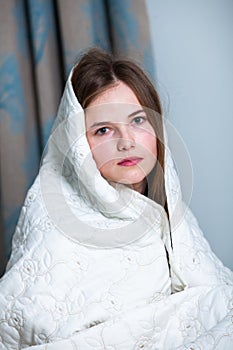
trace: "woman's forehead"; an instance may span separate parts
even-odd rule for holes
[[[100,94],[90,103],[85,112],[87,126],[90,127],[94,123],[107,121],[114,122],[127,122],[127,118],[133,114],[143,110],[143,109],[133,91],[126,84],[119,80],[116,85],[112,86]]]
[[[86,122],[88,126],[90,126],[94,123],[106,121],[113,122],[127,122],[129,118],[135,116],[139,114],[144,113],[144,109],[143,108],[140,104],[118,103],[107,103],[103,104],[100,104],[95,106],[89,107],[85,110]]]
[[[89,107],[101,104],[116,103],[120,103],[139,104],[138,98],[137,97],[131,88],[123,82],[122,81],[118,81],[114,86],[111,86],[101,93],[95,97],[93,101],[90,103],[88,107]]]

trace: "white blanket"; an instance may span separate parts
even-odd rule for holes
[[[233,281],[232,272],[224,266],[212,252],[191,212],[182,203],[179,181],[168,149],[166,150],[165,179],[171,228],[171,234],[166,216],[162,207],[146,197],[122,185],[115,187],[102,178],[92,158],[85,134],[85,116],[74,94],[69,76],[56,121],[43,160],[40,171],[26,198],[14,236],[11,257],[5,274],[0,282],[0,349],[67,350],[76,349],[87,350],[96,349],[117,350],[146,349],[161,350],[178,349],[201,350],[233,350]]]

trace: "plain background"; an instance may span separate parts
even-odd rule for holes
[[[165,110],[165,115],[179,131],[188,149],[192,161],[193,173],[193,188],[190,206],[198,220],[201,228],[214,251],[224,264],[233,269],[233,108],[233,0],[146,0],[150,24],[153,48],[155,57],[156,79]]]

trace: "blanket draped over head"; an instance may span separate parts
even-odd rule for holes
[[[108,350],[155,349],[167,350],[172,349],[233,350],[233,283],[232,272],[221,263],[211,250],[190,210],[183,206],[178,178],[168,148],[165,157],[165,183],[170,224],[161,206],[145,196],[123,185],[111,185],[101,176],[92,157],[85,133],[85,115],[74,93],[71,82],[71,71],[61,102],[56,120],[43,157],[39,173],[25,200],[13,240],[11,257],[7,266],[7,270],[0,282],[0,349],[67,350],[79,349],[83,350],[104,349]]]

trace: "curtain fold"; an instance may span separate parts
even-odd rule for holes
[[[1,0],[0,23],[0,109],[1,116],[0,133],[1,185],[1,203],[2,219],[1,244],[3,247],[4,256],[1,256],[1,260],[4,264],[9,256],[11,240],[25,194],[38,169],[39,159],[38,137],[37,130],[37,122],[32,74],[32,63],[30,59],[30,50],[27,38],[28,26],[25,10],[25,6],[24,1],[16,1],[12,0],[6,1]]]
[[[83,51],[92,46],[100,47],[110,52],[118,53],[126,57],[132,58],[141,64],[153,80],[154,74],[154,65],[145,0],[12,0],[0,0],[0,123],[0,187],[1,191],[0,204],[0,274],[2,274],[9,256],[12,237],[25,196],[38,171],[42,151],[46,143],[55,117],[65,81],[71,68]]]
[[[32,74],[34,82],[34,90],[36,106],[36,110],[39,124],[38,129],[39,129],[40,149],[41,152],[46,142],[57,111],[57,104],[61,95],[61,91],[63,86],[63,80],[61,73],[60,53],[57,35],[56,21],[54,8],[54,4],[52,0],[40,1],[30,0],[26,2],[26,9],[28,14],[29,30],[29,38],[31,50],[31,58],[33,66],[33,70]]]
[[[57,11],[61,37],[62,57],[63,55],[65,78],[66,78],[71,68],[76,61],[80,53],[87,48],[93,46],[101,47],[107,51],[111,51],[108,29],[105,2],[104,0],[71,0],[65,1],[61,0],[57,0]]]
[[[150,36],[146,5],[145,1],[137,0],[122,0],[118,1],[114,0],[106,0],[109,14],[110,29],[112,38],[112,51],[124,55],[134,60],[144,67],[152,80],[154,79],[154,62],[150,40]]]

